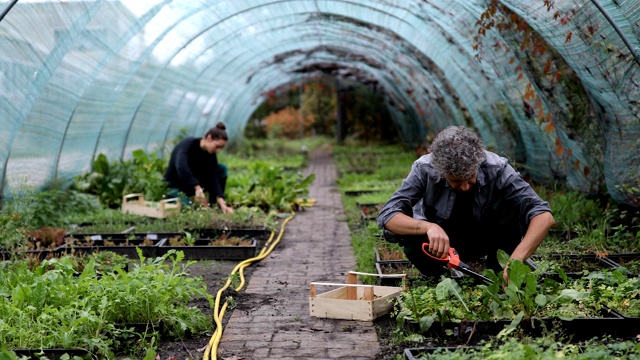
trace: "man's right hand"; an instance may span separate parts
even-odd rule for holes
[[[449,240],[448,236],[444,230],[438,225],[434,223],[429,223],[428,227],[427,234],[429,245],[429,252],[434,256],[438,258],[444,257],[449,251]]]
[[[385,225],[386,229],[402,237],[402,235],[408,235],[413,238],[417,237],[424,237],[424,242],[430,242],[429,251],[433,256],[441,258],[448,254],[449,248],[449,239],[446,233],[438,224],[424,220],[418,220],[401,213],[396,213]]]

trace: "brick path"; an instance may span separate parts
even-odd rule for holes
[[[255,267],[237,308],[233,311],[225,328],[218,350],[218,358],[227,360],[236,359],[345,359],[356,360],[375,359],[379,348],[376,332],[372,322],[321,319],[309,316],[309,283],[313,281],[346,282],[346,271],[355,270],[356,264],[347,223],[341,220],[344,212],[339,191],[335,188],[336,170],[329,152],[319,152],[312,155],[305,173],[316,173],[316,178],[310,189],[310,197],[318,200],[314,206],[296,214],[295,218],[286,225],[285,233],[281,241],[267,258],[250,266]],[[333,288],[319,287],[317,292],[325,292]]]

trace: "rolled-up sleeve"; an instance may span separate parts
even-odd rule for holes
[[[407,177],[403,181],[401,186],[383,206],[377,219],[377,224],[380,229],[384,229],[385,224],[394,216],[398,213],[402,213],[408,216],[413,216],[413,207],[423,198],[428,179],[425,175],[425,163],[418,160],[413,163],[411,171]]]

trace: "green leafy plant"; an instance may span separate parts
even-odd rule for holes
[[[105,206],[112,207],[117,207],[121,205],[123,196],[130,193],[144,193],[146,199],[150,201],[157,201],[162,199],[167,190],[167,184],[162,178],[167,165],[165,161],[154,153],[150,155],[139,149],[132,152],[133,159],[125,161],[121,160],[109,161],[104,154],[98,154],[92,165],[92,171],[75,177],[73,188],[83,192],[97,195]]]
[[[188,306],[191,299],[203,297],[213,306],[213,299],[208,293],[202,279],[188,276],[186,269],[193,263],[180,264],[184,257],[181,252],[171,251],[163,257],[146,260],[139,249],[140,260],[130,272],[126,272],[116,265],[111,272],[105,272],[98,276],[96,258],[91,258],[79,274],[70,256],[43,261],[33,269],[27,261],[0,262],[0,313],[4,314],[0,327],[0,343],[10,348],[85,348],[98,355],[114,359],[114,352],[122,346],[127,346],[122,338],[126,334],[130,337],[135,335],[122,325],[131,323],[164,324],[154,332],[162,332],[163,336],[182,338],[188,333],[201,333],[211,328],[210,318],[197,308]]]
[[[197,236],[188,231],[184,231],[184,234],[182,238],[186,246],[192,246],[195,244],[197,237]]]
[[[272,210],[291,211],[295,205],[295,200],[304,195],[308,194],[308,186],[315,180],[315,174],[304,176],[300,171],[293,174],[285,173],[282,168],[269,166],[262,162],[254,162],[248,167],[246,171],[233,173],[229,178],[228,182],[230,189],[227,200],[236,206],[251,206],[258,207],[266,211]]]

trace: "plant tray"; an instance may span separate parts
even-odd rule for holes
[[[370,189],[364,190],[365,189],[361,190],[349,190],[345,191],[345,195],[348,196],[357,196],[365,194],[369,194],[379,192],[383,190]]]
[[[630,265],[635,265],[635,269],[640,269],[640,253],[618,253],[614,254],[608,254],[606,259],[618,266],[627,268]],[[633,269],[627,269],[630,273],[637,276],[640,275],[640,270],[632,271]]]
[[[189,229],[185,231],[198,235],[198,239],[216,239],[223,235],[241,237],[239,238],[253,239],[257,240],[258,247],[261,248],[266,243],[270,236],[271,232],[265,228],[261,229],[226,229],[204,228],[197,229]]]
[[[159,256],[157,248],[168,240],[164,238],[151,237],[150,241],[154,245],[140,245],[145,241],[145,237],[137,237],[132,239],[114,238],[109,237],[104,234],[99,234],[90,236],[90,244],[85,244],[87,238],[74,238],[74,240],[68,241],[62,248],[62,253],[82,253],[89,254],[94,252],[109,251],[134,259],[138,258],[137,248],[141,249],[143,257],[152,258]],[[109,241],[116,245],[107,245],[104,241]],[[77,245],[79,239],[83,239],[82,243]]]
[[[555,254],[537,255],[532,255],[531,258],[533,261],[533,266],[535,269],[535,261],[544,260],[569,261],[576,263],[584,267],[582,270],[570,269],[565,265],[559,264],[569,278],[580,278],[584,276],[585,272],[592,271],[599,271],[603,269],[613,269],[619,265],[605,258],[599,257],[594,254],[561,254],[553,253]],[[558,275],[555,272],[546,274],[552,277],[556,277]]]
[[[376,256],[376,262],[397,261],[403,261],[407,262],[408,261],[404,252],[402,248],[397,246],[386,246],[382,245],[384,246],[379,246],[374,248],[375,258]],[[387,253],[392,253],[394,258],[383,258]],[[388,251],[380,251],[382,250],[386,250]]]
[[[337,283],[311,282],[309,286],[310,290],[309,304],[310,312],[310,316],[324,318],[368,321],[372,321],[377,318],[390,312],[393,306],[393,300],[405,289],[402,287],[394,287],[358,284],[358,275],[379,276],[378,274],[362,273],[350,271],[347,276],[347,284]],[[339,288],[330,291],[318,294],[316,291],[316,286],[330,286]]]
[[[252,238],[251,245],[246,246],[230,245],[226,246],[218,245],[209,245],[210,240],[204,239],[199,239],[191,246],[180,246],[170,245],[168,241],[163,243],[157,248],[159,257],[167,253],[171,250],[182,251],[185,259],[190,260],[243,260],[255,257],[257,248],[257,240],[253,239]]]
[[[64,245],[62,245],[54,249],[36,250],[17,251],[13,252],[0,248],[0,261],[9,260],[15,255],[42,260],[57,256],[62,252]]]
[[[180,210],[180,202],[179,198],[174,198],[162,200],[158,202],[144,201],[144,194],[139,193],[137,194],[131,194],[123,196],[122,205],[122,212],[127,213],[161,219],[177,214]]]
[[[65,354],[69,356],[69,358],[79,357],[85,359],[92,359],[92,354],[88,350],[76,348],[65,349],[59,348],[51,348],[49,349],[9,349],[14,352],[15,352],[19,359],[25,357],[28,359],[38,360],[44,358],[51,360],[57,360],[62,359]]]
[[[637,330],[632,322],[627,321],[614,311],[602,308],[601,317],[593,318],[577,318],[570,320],[564,320],[557,318],[543,318],[523,319],[518,328],[526,334],[532,336],[542,336],[546,328],[560,330],[566,334],[571,336],[574,341],[586,340],[604,335],[610,335],[618,337],[628,337],[637,335]],[[442,323],[434,322],[433,326],[423,335],[430,336],[443,336],[456,338],[463,343],[467,343],[476,334],[483,336],[495,336],[512,322],[510,320],[482,321],[464,320],[460,322],[446,322]],[[420,327],[417,322],[409,322],[411,328],[418,333]],[[445,335],[447,330],[451,330],[450,335]]]
[[[377,284],[383,286],[401,286],[404,280],[409,286],[422,285],[422,283],[430,280],[429,278],[423,275],[407,260],[389,260],[387,261],[382,261],[376,262],[375,266],[379,277],[378,278]]]

